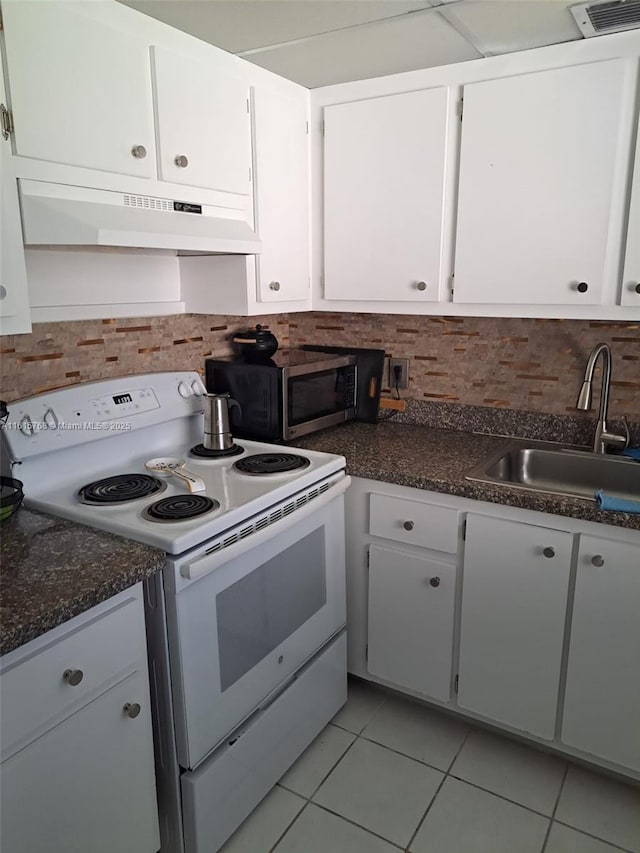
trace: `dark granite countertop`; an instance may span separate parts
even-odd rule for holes
[[[113,535],[27,509],[23,507],[11,518],[3,522],[0,531],[0,654],[7,653],[158,571],[164,565],[164,553],[156,549]]]
[[[484,501],[628,528],[640,531],[640,514],[600,511],[594,501],[542,493],[466,480],[465,475],[475,466],[508,441],[507,437],[472,433],[429,426],[384,421],[376,424],[353,422],[296,439],[296,446],[344,455],[347,462],[347,472],[354,476],[376,480]]]

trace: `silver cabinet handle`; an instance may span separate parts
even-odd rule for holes
[[[555,555],[555,549],[552,547],[545,547],[542,552],[545,557],[548,558],[553,558]]]
[[[591,559],[591,563],[595,566],[598,567],[602,567],[604,564],[604,559],[602,555],[596,554],[598,555],[594,555]]]
[[[145,146],[141,145],[136,145],[131,149],[132,157],[139,159],[143,159],[146,157],[147,153]]]
[[[136,703],[126,703],[123,707],[123,711],[129,718],[134,719],[140,714],[141,708],[140,704]]]
[[[83,679],[84,675],[82,670],[76,669],[66,669],[63,674],[63,680],[67,683],[72,686],[77,686]]]
[[[177,167],[184,168],[188,166],[188,158],[184,155],[177,155],[174,160],[174,162]]]
[[[279,291],[281,286],[279,282],[277,281],[274,281],[270,282],[269,287],[272,291]]]
[[[417,290],[423,292],[421,291],[425,291],[427,287],[427,283],[424,281],[418,281],[416,285]]]
[[[429,581],[430,586],[435,588],[439,587],[440,583],[440,578],[436,576],[437,577],[432,577]]]
[[[410,520],[408,520],[403,523],[403,528],[408,531],[411,531],[414,527],[414,522]]]

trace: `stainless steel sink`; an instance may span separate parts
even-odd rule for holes
[[[548,443],[511,440],[467,474],[466,479],[530,490],[595,500],[594,493],[601,489],[609,495],[629,499],[640,499],[640,463],[623,457],[597,454],[589,451]]]

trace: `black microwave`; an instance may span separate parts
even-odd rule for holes
[[[242,358],[210,358],[205,361],[205,377],[207,390],[211,393],[229,393],[241,406],[241,415],[233,420],[233,433],[240,437],[268,441],[292,439],[354,418],[356,409],[357,369],[355,356],[329,354],[299,350],[277,351],[272,358],[261,360],[246,360]]]

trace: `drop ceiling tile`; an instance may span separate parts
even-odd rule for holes
[[[580,39],[581,34],[568,8],[571,3],[566,0],[550,0],[543,2],[536,0],[523,0],[519,2],[509,2],[505,0],[489,0],[482,2],[464,0],[439,10],[442,15],[485,56],[496,55]]]
[[[374,21],[429,7],[440,0],[325,0],[120,0],[126,5],[228,51],[236,53]]]
[[[368,25],[347,29],[281,46],[245,54],[244,58],[285,77],[311,88],[448,64],[479,58],[480,54],[435,11],[424,11]]]

